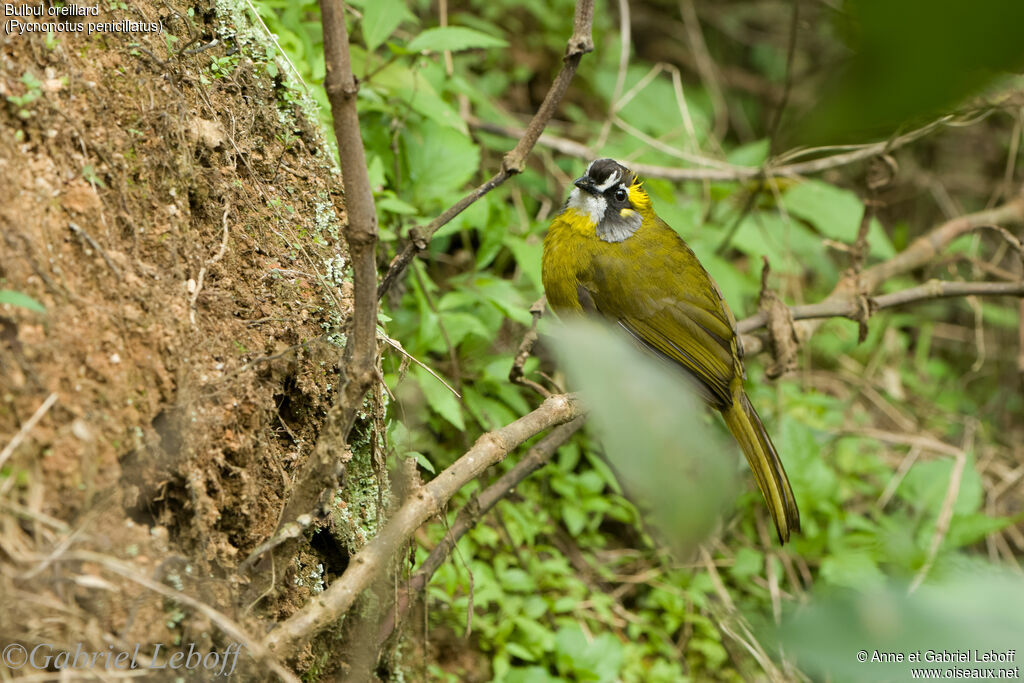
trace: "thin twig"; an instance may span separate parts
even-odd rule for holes
[[[316,633],[333,623],[351,607],[358,596],[380,573],[423,523],[441,511],[453,495],[464,485],[478,476],[488,467],[500,461],[512,449],[543,430],[569,421],[582,414],[583,408],[573,395],[557,395],[546,400],[539,408],[500,429],[483,435],[468,452],[427,484],[412,493],[404,504],[394,513],[382,530],[351,558],[347,570],[322,593],[271,631],[264,640],[264,646],[279,656],[288,656]]]
[[[729,116],[727,103],[722,90],[715,63],[711,56],[702,32],[699,18],[697,14],[693,0],[680,0],[679,5],[682,20],[686,31],[688,43],[694,59],[697,70],[711,100],[714,117],[713,136],[719,140],[723,139],[728,130]]]
[[[799,8],[800,0],[792,0],[792,8],[785,71],[785,80],[782,95],[773,113],[773,117],[768,129],[768,138],[773,152],[778,138],[777,134],[787,105],[792,88],[793,74],[793,67],[799,22]]]
[[[934,564],[943,540],[947,534],[953,515],[953,510],[959,493],[967,459],[967,454],[966,450],[960,450],[956,456],[951,471],[948,486],[935,525],[934,531],[925,561],[918,571],[909,587],[908,592],[914,592],[923,582]]]
[[[524,371],[524,366],[538,338],[537,326],[546,306],[546,297],[542,297],[532,304],[529,310],[532,317],[532,323],[530,328],[525,334],[519,346],[509,373],[509,379],[512,383],[532,389],[545,398],[553,395],[544,386],[526,377]]]
[[[101,256],[108,267],[114,274],[118,280],[122,280],[122,275],[120,271],[107,253],[89,233],[73,222],[69,222],[68,226],[71,231],[75,233],[97,252]]]
[[[278,528],[274,536],[261,544],[236,568],[239,573],[245,572],[266,552],[291,539],[297,538],[313,523],[312,515],[301,515],[293,522],[285,524]]]
[[[396,350],[411,362],[422,368],[433,377],[442,384],[457,398],[461,400],[462,396],[456,389],[449,384],[438,374],[432,369],[409,353],[398,340],[393,339],[382,333],[379,334],[380,339]]]
[[[626,103],[619,103],[625,83],[631,48],[631,21],[629,4],[628,0],[618,0],[618,6],[620,22],[620,54],[615,85],[609,103],[609,111],[595,144],[596,148],[601,149],[606,142],[612,126],[612,118]]]
[[[503,159],[498,173],[450,207],[421,230],[414,229],[410,231],[410,240],[403,249],[392,261],[377,290],[377,297],[382,298],[394,282],[402,276],[414,257],[425,249],[435,232],[480,198],[523,170],[526,158],[541,136],[544,129],[557,109],[568,88],[583,55],[592,51],[594,47],[592,36],[593,0],[577,0],[573,25],[573,33],[567,45],[562,67],[541,105],[528,126],[521,134],[518,143]]]

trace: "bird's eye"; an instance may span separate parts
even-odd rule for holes
[[[627,197],[627,193],[625,189],[621,188],[616,190],[614,195],[614,199],[619,202],[624,202]]]

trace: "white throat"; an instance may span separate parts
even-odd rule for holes
[[[591,220],[595,225],[600,223],[604,218],[607,205],[606,199],[600,195],[594,195],[574,187],[569,196],[568,203],[568,207],[576,210],[581,213],[588,214]]]

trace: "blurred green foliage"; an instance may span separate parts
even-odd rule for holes
[[[1016,30],[1024,21],[1024,5],[1016,0],[987,0],[975,5],[954,0],[905,0],[895,3],[884,0],[850,0],[847,12],[835,14],[840,34],[855,54],[800,132],[801,141],[819,144],[862,140],[867,135],[888,135],[904,124],[922,123],[923,117],[935,117],[948,111],[995,79],[1024,66],[1024,48]]]
[[[776,634],[809,673],[830,675],[835,681],[889,680],[910,680],[912,669],[939,669],[938,675],[918,675],[917,678],[1020,678],[1020,634],[1024,628],[1024,590],[1018,577],[994,569],[986,563],[964,559],[948,575],[911,593],[903,583],[882,584],[860,592],[822,590],[808,608],[798,612]],[[997,676],[987,673],[989,668],[1005,670]]]
[[[622,492],[591,431],[579,435],[466,536],[428,586],[430,643],[461,638],[471,620],[473,657],[445,658],[439,646],[429,664],[430,678],[457,681],[472,677],[509,681],[578,680],[609,681],[747,680],[765,673],[724,622],[719,580],[741,616],[767,624],[778,605],[800,599],[808,587],[853,601],[898,579],[908,581],[926,564],[954,465],[952,458],[856,434],[857,429],[908,424],[948,443],[965,443],[966,415],[973,421],[953,516],[928,574],[941,578],[957,571],[974,544],[1015,520],[987,512],[975,443],[1001,448],[1006,415],[1021,414],[1021,395],[1006,379],[1009,361],[994,351],[978,366],[974,345],[949,343],[949,322],[980,313],[984,323],[1011,333],[1019,322],[1012,306],[993,302],[940,301],[874,316],[862,344],[851,321],[828,321],[803,350],[798,373],[767,383],[758,358],[748,359],[749,391],[785,462],[802,512],[803,530],[784,550],[773,544],[760,496],[736,456],[727,457],[747,483],[711,554],[714,566],[670,556],[647,534],[642,517]],[[363,137],[380,220],[382,265],[397,251],[408,228],[425,223],[495,171],[513,139],[469,128],[460,110],[492,123],[520,127],[535,108],[558,68],[571,27],[573,0],[453,3],[444,29],[431,2],[353,1],[349,17]],[[531,319],[527,307],[542,294],[539,267],[545,225],[586,163],[538,147],[526,171],[445,225],[384,304],[387,332],[460,394],[399,353],[385,352],[385,381],[398,398],[388,432],[393,461],[415,457],[425,478],[443,470],[481,434],[527,413],[539,400],[507,381],[515,349]],[[849,264],[849,256],[829,244],[853,242],[863,213],[856,175],[780,183],[750,204],[750,184],[645,182],[659,214],[682,234],[715,278],[738,318],[756,310],[762,256],[772,263],[772,285],[791,301],[814,302],[829,292]],[[736,128],[747,131],[716,140],[714,100],[692,73],[677,88],[670,72],[653,65],[660,31],[681,34],[673,3],[633,9],[642,30],[618,91],[619,35],[612,5],[598,4],[594,26],[596,51],[584,59],[553,131],[590,144],[604,142],[597,153],[625,160],[677,167],[693,152],[751,166],[766,161],[774,106],[754,94],[735,94]],[[827,122],[848,131],[848,99],[864,98],[868,127],[928,114],[981,85],[958,68],[983,62],[961,59],[985,40],[973,18],[908,4],[889,19],[890,4],[861,2],[858,53]],[[757,78],[780,91],[786,76],[788,7],[736,3],[734,15],[711,9],[711,47],[731,56],[729,41],[747,40],[737,59]],[[260,12],[308,83],[320,84],[324,71],[316,3],[259,2]],[[889,258],[929,225],[873,220],[868,235],[869,260]],[[815,54],[857,14],[839,12],[805,30],[811,44],[794,64],[838,60],[837,53]],[[810,659],[813,671],[830,671],[862,646],[844,638]],[[837,632],[844,607],[824,603],[796,629]],[[611,462],[629,439],[670,438],[603,424]],[[987,246],[972,235],[957,242],[949,252],[976,259]],[[557,367],[543,350],[525,366],[537,381]],[[726,432],[717,422],[685,407],[697,433]],[[947,33],[962,18],[970,40],[953,45]],[[662,474],[663,493],[684,491],[678,477]],[[748,27],[768,18],[780,27],[773,36]],[[627,126],[603,125],[617,92],[616,114]],[[1018,46],[1002,46],[995,66],[1006,66]],[[964,204],[980,208],[988,197],[968,194]],[[464,491],[450,506],[452,517],[473,491]],[[949,262],[946,277],[972,272]],[[902,288],[917,281],[904,276],[886,286]],[[617,401],[622,397],[607,387],[596,392]],[[431,544],[446,530],[430,528]],[[651,407],[660,416],[672,402]]]
[[[707,538],[736,494],[736,463],[721,455],[732,452],[724,439],[707,424],[702,406],[689,384],[660,360],[645,354],[624,334],[618,337],[613,329],[595,321],[569,320],[554,330],[554,345],[571,387],[581,393],[597,436],[617,477],[631,500],[641,501],[645,516],[657,530],[658,540],[684,559],[693,555],[699,543]]]

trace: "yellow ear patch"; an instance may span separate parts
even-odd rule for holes
[[[647,193],[643,188],[640,179],[636,178],[633,184],[629,187],[628,194],[629,200],[633,207],[643,213],[650,209],[650,199]]]
[[[622,218],[628,218],[636,213],[636,212],[628,208],[624,208],[618,212]]]

